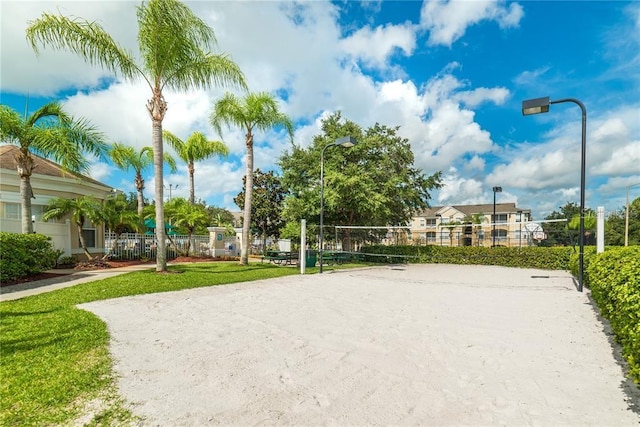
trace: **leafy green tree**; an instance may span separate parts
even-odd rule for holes
[[[41,45],[74,52],[91,64],[100,66],[130,81],[144,80],[151,90],[151,96],[146,105],[152,121],[152,142],[154,159],[156,222],[161,225],[164,221],[163,192],[163,154],[162,125],[167,109],[167,103],[163,95],[164,89],[187,91],[196,88],[209,88],[214,85],[229,84],[245,88],[244,77],[238,66],[224,54],[213,54],[210,50],[216,43],[214,32],[203,20],[193,14],[189,8],[178,0],[150,0],[141,4],[137,9],[138,27],[139,55],[135,56],[121,46],[95,21],[91,22],[77,18],[44,13],[41,18],[29,23],[27,30],[27,38],[36,52]],[[157,226],[156,230],[158,246],[156,271],[162,272],[167,270],[165,229]]]
[[[413,213],[427,208],[431,190],[441,186],[441,172],[428,176],[424,175],[421,170],[413,166],[414,157],[408,140],[397,135],[398,129],[377,124],[365,130],[350,120],[343,120],[340,113],[335,113],[322,120],[321,135],[315,136],[309,148],[294,146],[291,152],[285,152],[279,162],[283,175],[282,182],[291,194],[286,200],[284,216],[287,222],[298,222],[305,217],[309,223],[318,221],[320,202],[320,162],[322,149],[344,135],[353,136],[359,142],[356,146],[346,149],[331,147],[324,152],[324,212],[325,224],[385,226],[390,225],[405,225],[411,218]],[[346,234],[343,248],[350,248],[350,235]]]
[[[253,186],[252,197],[251,226],[252,234],[259,234],[262,239],[262,248],[266,254],[266,241],[268,237],[279,238],[281,229],[284,225],[281,216],[283,206],[283,202],[287,193],[285,189],[283,188],[279,178],[272,171],[265,173],[258,169],[253,173]],[[243,179],[243,189],[233,201],[241,208],[245,203],[246,179]]]
[[[178,156],[187,164],[189,177],[189,200],[192,205],[195,204],[194,181],[195,162],[203,160],[215,156],[221,156],[226,157],[230,153],[228,148],[222,141],[213,141],[207,140],[206,136],[201,132],[194,132],[184,141],[168,131],[163,131],[163,136],[165,141],[176,150]]]
[[[626,222],[625,218],[626,212],[626,206],[623,206],[617,211],[611,213],[605,221],[605,244],[615,246],[623,246],[625,241],[625,232]],[[629,206],[629,224],[628,245],[636,245],[640,244],[640,197],[632,201]]]
[[[137,190],[137,209],[138,215],[143,216],[144,198],[143,191],[145,187],[145,183],[142,172],[152,166],[154,162],[152,147],[143,147],[139,150],[129,146],[119,143],[114,143],[109,153],[109,155],[116,167],[124,171],[133,170],[135,174],[134,182]],[[176,163],[172,156],[168,153],[163,153],[164,160],[170,167],[171,172],[176,172]]]
[[[24,117],[10,107],[0,104],[0,141],[15,145],[21,150],[16,158],[17,172],[20,178],[21,218],[21,229],[23,234],[33,232],[31,200],[34,196],[30,181],[35,166],[32,153],[52,159],[59,164],[66,170],[82,173],[88,170],[89,163],[86,158],[86,152],[101,156],[107,148],[101,133],[84,120],[77,120],[65,112],[60,103],[53,102],[44,105],[28,116],[26,112]]]
[[[193,244],[193,236],[196,229],[206,227],[209,223],[209,216],[204,207],[198,204],[192,204],[187,200],[177,196],[166,203],[166,213],[172,224],[180,231],[185,231],[188,236],[188,242],[186,252],[181,254],[189,257]]]
[[[88,220],[96,224],[104,222],[100,201],[91,196],[83,196],[72,199],[62,198],[52,199],[47,205],[43,214],[43,220],[56,219],[60,219],[70,214],[72,223],[77,227],[80,243],[85,254],[90,261],[93,257],[88,250],[86,244],[82,231],[85,221]]]
[[[246,170],[245,174],[246,196],[244,204],[241,264],[248,265],[249,241],[250,243],[249,229],[251,222],[253,179],[253,148],[254,130],[265,131],[279,126],[284,127],[293,141],[293,124],[290,118],[279,110],[278,106],[273,96],[264,92],[258,93],[250,93],[244,97],[240,98],[230,93],[226,93],[221,99],[216,102],[210,119],[212,126],[221,134],[223,124],[240,127],[245,133],[246,157]]]
[[[567,202],[564,206],[559,207],[559,211],[554,211],[544,219],[549,220],[564,220],[562,221],[545,223],[544,228],[547,238],[540,243],[541,246],[573,246],[574,242],[574,233],[568,227],[568,221],[576,215],[579,215],[580,211],[580,206],[573,202]]]

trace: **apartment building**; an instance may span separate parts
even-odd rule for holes
[[[507,246],[512,247],[533,245],[537,240],[544,238],[544,233],[532,229],[528,225],[531,220],[531,210],[517,207],[515,203],[496,203],[494,216],[494,204],[434,206],[413,216],[410,225],[410,238],[412,244],[450,246]]]

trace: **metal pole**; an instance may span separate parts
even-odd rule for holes
[[[323,273],[323,228],[324,194],[324,153],[327,148],[336,144],[332,143],[327,145],[322,149],[321,154],[321,162],[320,185],[321,183],[320,192],[320,221],[319,242],[319,246],[318,250],[319,254],[319,274]]]
[[[583,288],[584,270],[584,242],[585,238],[584,231],[585,203],[586,170],[586,127],[587,115],[586,108],[582,102],[574,98],[566,98],[549,102],[550,104],[554,104],[566,102],[572,102],[576,104],[581,108],[582,116],[582,127],[581,150],[581,177],[580,200],[580,225],[579,230],[580,234],[579,247],[579,278],[578,291],[582,292]]]
[[[629,192],[630,186],[626,186],[626,202],[625,223],[625,236],[624,247],[628,246],[628,240],[629,220]]]
[[[492,226],[492,247],[496,247],[496,237],[495,233],[496,229],[495,230],[496,220],[496,187],[493,187],[493,212],[492,221],[493,225]]]

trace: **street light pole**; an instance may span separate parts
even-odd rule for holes
[[[493,225],[492,232],[492,247],[496,247],[496,193],[498,192],[502,192],[502,187],[497,186],[493,186],[493,212],[492,221]]]
[[[580,225],[579,230],[580,234],[579,245],[579,266],[578,291],[582,292],[583,288],[584,270],[584,242],[585,238],[584,233],[585,201],[586,171],[586,127],[587,115],[586,108],[582,102],[574,98],[565,98],[551,101],[549,97],[533,99],[522,101],[522,115],[529,115],[549,112],[549,104],[555,104],[569,102],[575,103],[580,107],[582,114],[581,156],[581,170],[580,193]]]
[[[332,146],[341,146],[347,148],[355,146],[357,142],[354,138],[347,136],[338,139],[335,141],[324,146],[321,152],[320,190],[320,221],[319,244],[318,250],[319,254],[319,273],[323,273],[323,227],[324,205],[324,153],[326,149]]]
[[[640,183],[635,183],[637,184],[633,184],[626,187],[626,200],[625,221],[625,247],[628,246],[628,242],[629,222],[629,192],[630,188],[640,185]]]
[[[178,188],[179,184],[168,184],[169,194],[169,200],[173,199],[172,198],[172,190]],[[166,188],[167,188],[167,186],[163,186]]]

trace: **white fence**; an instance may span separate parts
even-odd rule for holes
[[[114,233],[107,232],[105,235],[105,251],[109,259],[121,259],[125,260],[142,259],[155,259],[157,254],[157,241],[155,235],[127,233],[123,233],[118,236]],[[187,255],[187,249],[190,256],[212,256],[210,249],[210,235],[194,235],[190,237],[187,235],[171,235],[167,240],[167,259],[173,259],[179,256]]]

